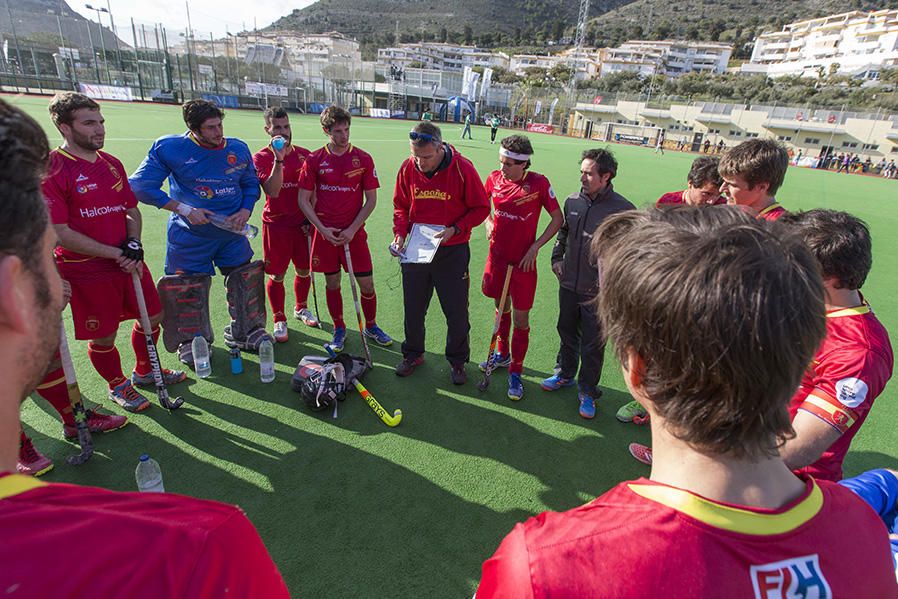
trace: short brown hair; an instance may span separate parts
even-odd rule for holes
[[[288,113],[283,107],[279,106],[271,106],[266,109],[263,116],[265,121],[266,125],[270,125],[272,120],[275,119],[288,118]]]
[[[74,92],[59,92],[51,100],[48,108],[52,121],[57,128],[63,124],[70,125],[74,119],[74,112],[80,109],[85,108],[92,110],[100,110],[100,106],[97,102],[85,95]]]
[[[335,105],[331,105],[324,109],[320,116],[320,121],[321,125],[325,130],[329,131],[333,125],[341,122],[351,126],[351,114],[343,108]]]
[[[814,209],[810,211],[784,214],[780,219],[784,225],[789,226],[801,237],[819,262],[823,277],[836,279],[836,288],[855,290],[862,288],[872,266],[872,243],[869,228],[864,221],[846,212],[824,209]]]
[[[503,138],[500,142],[501,147],[511,152],[521,154],[532,155],[534,152],[531,142],[527,136],[515,134]],[[526,163],[526,168],[529,168],[531,164],[531,160],[522,161],[516,160],[517,164]]]
[[[41,183],[45,172],[49,151],[49,143],[43,130],[35,120],[18,108],[0,99],[0,195],[3,199],[4,218],[0,220],[0,255],[14,255],[20,258],[26,269],[34,276],[38,302],[45,308],[52,300],[45,270],[42,264],[41,250],[43,238],[49,224],[48,211],[41,190]]]
[[[411,143],[415,146],[422,147],[429,143],[431,143],[438,146],[442,144],[442,137],[440,128],[436,125],[429,121],[420,121],[414,126],[412,130],[414,133],[418,133],[430,136],[430,141],[426,141],[422,139],[412,140]]]
[[[214,103],[210,101],[202,99],[196,99],[185,102],[182,107],[182,116],[185,123],[191,131],[199,131],[203,123],[207,120],[213,118],[217,118],[224,119],[225,112]]]
[[[611,174],[609,181],[613,179],[616,175],[618,164],[612,152],[604,148],[595,148],[583,151],[581,157],[581,161],[588,159],[594,161],[596,166],[596,170],[599,175],[603,175],[607,173]]]
[[[720,160],[719,171],[722,177],[733,176],[738,176],[744,179],[751,189],[758,184],[763,183],[768,183],[768,194],[773,197],[783,183],[789,163],[789,157],[787,151],[783,145],[776,141],[768,139],[752,139],[741,143],[727,151]]]
[[[702,156],[695,159],[692,164],[686,180],[695,188],[699,188],[709,183],[713,183],[718,189],[722,184],[722,179],[719,172],[719,159],[715,157]]]
[[[674,436],[708,453],[753,459],[775,455],[782,441],[794,435],[787,407],[807,366],[825,334],[824,292],[817,264],[802,240],[781,223],[758,221],[732,205],[707,208],[684,206],[665,210],[653,209],[620,213],[608,218],[596,233],[592,248],[600,262],[601,282],[598,298],[599,317],[623,364],[632,350],[644,361],[643,389]]]

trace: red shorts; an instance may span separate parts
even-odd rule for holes
[[[289,226],[289,227],[273,225],[262,222],[262,240],[266,274],[273,275],[284,275],[292,261],[296,269],[309,270],[309,254],[308,239],[299,226]]]
[[[316,230],[313,236],[312,255],[312,270],[319,273],[336,273],[342,268],[348,272],[345,254],[343,246],[335,246],[329,242]],[[355,235],[349,245],[354,273],[370,273],[373,269],[371,256],[367,243],[367,234],[363,227]]]
[[[513,308],[519,310],[529,310],[533,307],[537,283],[537,273],[536,269],[526,272],[514,265],[509,286],[508,294]],[[502,262],[488,255],[482,280],[482,291],[485,296],[499,300],[501,296],[507,269],[507,263]]]
[[[100,339],[114,334],[122,321],[140,318],[139,308],[130,273],[119,272],[107,274],[100,278],[69,278],[72,294],[70,303],[74,322],[75,338],[79,340]],[[162,313],[162,308],[159,296],[149,268],[144,265],[141,283],[149,317]]]

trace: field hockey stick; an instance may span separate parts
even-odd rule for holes
[[[482,392],[489,388],[491,374],[495,368],[495,354],[499,333],[501,319],[504,313],[507,295],[513,270],[513,265],[509,264],[507,268],[506,274],[495,319],[494,326],[488,352],[487,361],[482,380],[478,385],[478,389]]]
[[[344,250],[347,263],[348,272],[358,323],[359,332],[362,340],[365,351],[367,363],[369,367],[373,364],[370,351],[366,337],[364,333],[362,315],[358,294],[356,286],[356,281],[351,258],[349,244],[344,244]]]
[[[170,399],[167,388],[165,384],[156,346],[153,338],[151,325],[143,293],[140,277],[135,269],[131,272],[133,285],[139,308],[141,326],[144,332],[149,359],[151,366],[158,399],[162,407],[170,411],[179,408],[184,402],[183,397],[177,397],[173,400]]]
[[[315,317],[318,324],[318,328],[321,328],[321,314],[319,311],[315,281],[314,270],[313,272],[311,263],[312,257],[312,240],[311,231],[308,232],[310,233],[306,235],[309,255],[309,273],[314,305],[315,311]]]
[[[376,399],[357,378],[352,380],[357,390],[368,405],[387,426],[392,427],[398,426],[402,419],[402,413],[401,409],[396,409],[392,416],[382,407]]]
[[[73,465],[82,465],[90,459],[94,451],[91,433],[88,426],[86,413],[77,381],[75,371],[67,341],[66,331],[62,322],[60,322],[60,328],[59,351],[66,382],[68,396],[76,426],[78,442],[81,449],[79,454],[70,455],[66,457],[66,462]]]

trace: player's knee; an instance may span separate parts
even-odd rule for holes
[[[341,278],[339,271],[335,273],[325,273],[325,281],[327,289],[335,290],[336,289],[340,289],[340,282]]]
[[[116,337],[116,333],[114,333],[106,337],[94,339],[93,338],[90,342],[95,345],[106,346],[106,347],[114,345]]]
[[[278,283],[283,283],[285,277],[285,273],[283,273],[278,275],[270,274],[269,277],[270,279]]]
[[[163,311],[161,311],[156,314],[149,317],[151,327],[154,329],[162,322],[164,315]]]
[[[375,289],[373,281],[373,277],[362,277],[357,279],[361,293],[366,296],[375,295]]]
[[[308,269],[297,269],[299,268],[295,269],[295,275],[298,277],[302,278],[306,278],[310,276],[310,270]]]
[[[513,323],[515,328],[521,329],[525,329],[529,328],[529,311],[519,310],[514,310],[513,317]]]

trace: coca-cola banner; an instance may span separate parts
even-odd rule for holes
[[[550,134],[554,133],[554,126],[549,124],[533,123],[527,124],[527,130],[532,132],[545,133]]]

